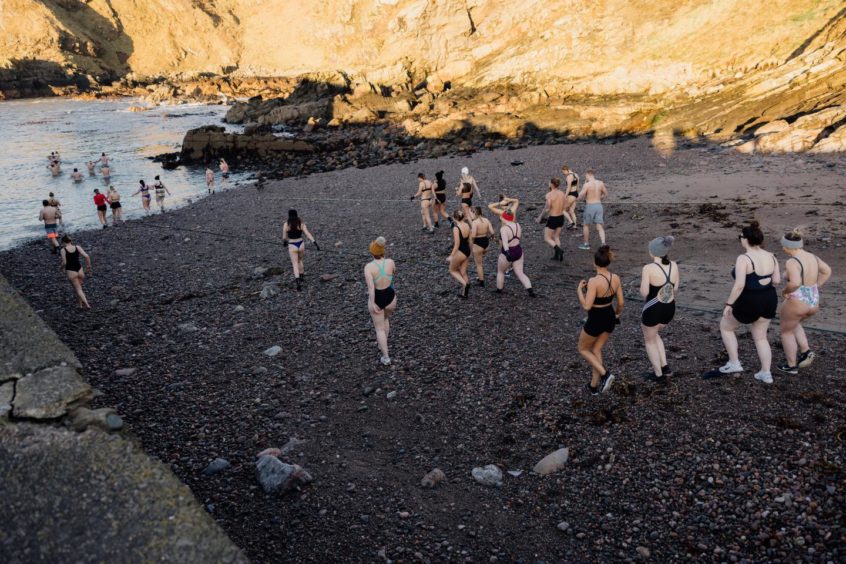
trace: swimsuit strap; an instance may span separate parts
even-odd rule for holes
[[[799,263],[800,269],[801,285],[804,286],[804,268],[802,262],[796,257],[789,257],[791,258],[787,260],[795,260]]]
[[[752,263],[753,270],[753,274],[757,274],[757,272],[755,270],[755,264],[751,257],[747,254],[742,255],[745,256],[746,256],[748,260],[750,260],[751,265]]]
[[[393,275],[387,275],[384,267],[386,259],[383,258],[381,263],[374,259],[373,262],[379,270],[379,275],[374,279],[374,283],[383,276],[389,278],[392,283]]]
[[[510,240],[509,239],[509,243],[514,240],[520,240],[520,238],[517,234],[518,229],[512,229],[511,225],[507,225],[512,236]]]
[[[613,295],[613,284],[612,286],[613,273],[611,277],[612,278],[609,278],[599,273],[596,274],[604,279],[605,279],[608,284],[608,289],[612,291],[612,296],[601,296],[604,297],[612,297]]]

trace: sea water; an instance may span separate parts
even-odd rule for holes
[[[28,239],[44,236],[43,225],[37,219],[43,201],[52,191],[60,201],[65,231],[70,232],[99,226],[93,196],[95,187],[105,194],[110,183],[120,192],[125,220],[144,216],[140,196],[130,197],[138,188],[140,179],[151,185],[158,174],[171,193],[165,200],[167,209],[180,206],[207,194],[203,164],[166,170],[148,158],[162,153],[178,151],[186,131],[204,125],[219,125],[228,107],[220,105],[177,105],[157,106],[142,112],[130,112],[129,107],[142,105],[137,100],[85,101],[57,98],[0,102],[0,250],[10,248]],[[111,173],[109,185],[103,180],[98,163],[96,176],[89,175],[85,162],[98,160],[104,151],[109,158]],[[213,163],[216,190],[231,188],[247,177],[234,169],[226,185],[222,185],[217,163]],[[62,161],[62,173],[55,178],[50,173],[47,156],[53,151],[59,151]],[[76,184],[70,176],[75,167],[83,174],[83,180]],[[158,213],[154,197],[150,208]]]

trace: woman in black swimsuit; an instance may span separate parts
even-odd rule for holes
[[[89,274],[92,274],[92,267],[89,255],[79,246],[73,244],[72,240],[68,235],[64,235],[62,239],[63,247],[60,252],[61,262],[61,268],[66,274],[76,293],[78,306],[83,309],[91,309],[84,292],[82,286],[85,279],[85,272],[80,261],[80,256],[84,258]]]
[[[385,257],[386,240],[381,236],[369,244],[369,251],[374,259],[365,266],[364,273],[368,289],[368,310],[374,323],[378,346],[382,355],[380,361],[385,366],[391,364],[388,348],[388,338],[390,330],[389,320],[397,305],[397,299],[393,284],[396,269],[394,261]]]
[[[304,236],[308,238],[318,251],[320,249],[319,245],[295,210],[291,209],[288,213],[288,218],[283,227],[283,245],[287,247],[292,265],[297,291],[302,290],[302,277],[304,274],[304,257],[305,243]]]
[[[421,214],[423,221],[423,230],[433,234],[434,230],[430,210],[433,206],[435,185],[431,181],[427,180],[423,173],[418,173],[418,190],[411,198],[412,201],[415,197],[420,197],[421,207]]]
[[[434,204],[434,226],[439,228],[439,221],[441,218],[449,220],[449,216],[446,210],[446,182],[444,179],[444,171],[442,170],[435,173],[435,180],[436,178],[434,193],[435,197]]]
[[[576,209],[579,192],[579,176],[566,165],[562,166],[562,174],[564,178],[565,185],[564,189],[567,194],[567,203],[564,212],[565,217],[568,222],[567,229],[577,229]]]
[[[579,352],[593,368],[589,390],[593,395],[609,390],[615,378],[603,365],[602,349],[607,342],[623,310],[624,302],[621,278],[609,271],[608,267],[613,259],[613,255],[608,245],[602,245],[593,257],[597,275],[587,280],[581,280],[578,285],[577,294],[582,308],[588,312],[587,320],[579,336],[578,347]],[[612,301],[616,298],[616,308],[612,309]]]
[[[647,355],[651,363],[653,371],[645,374],[646,378],[655,381],[665,381],[665,377],[671,375],[671,370],[668,366],[664,344],[660,336],[660,331],[673,319],[676,307],[675,300],[679,287],[679,272],[677,264],[667,257],[674,239],[671,235],[654,239],[649,243],[648,248],[653,261],[643,267],[640,286],[640,294],[646,300],[642,312],[642,327]]]
[[[729,362],[717,370],[706,373],[705,377],[744,372],[739,359],[737,338],[735,332],[741,324],[751,325],[750,329],[758,354],[762,369],[754,375],[755,379],[768,384],[772,384],[771,365],[772,355],[767,333],[770,322],[776,315],[778,304],[778,297],[774,285],[780,284],[780,274],[777,260],[773,254],[761,248],[764,237],[757,220],[742,229],[738,239],[746,252],[738,256],[732,274],[735,281],[726,303],[720,325],[721,336],[729,357]]]
[[[449,267],[450,275],[458,281],[462,286],[461,296],[466,299],[469,294],[469,288],[470,286],[468,272],[469,258],[471,254],[470,240],[472,232],[471,224],[466,220],[464,212],[460,210],[456,210],[453,214],[453,232],[454,244],[448,260],[450,265]]]
[[[491,211],[500,217],[501,221],[500,233],[501,251],[498,258],[497,267],[496,293],[501,293],[503,289],[506,271],[511,267],[513,271],[531,297],[536,297],[530,280],[524,272],[524,256],[520,241],[522,233],[521,226],[516,221],[516,212],[519,206],[519,200],[515,198],[508,198],[501,195],[498,203],[493,203],[488,206]]]
[[[483,214],[481,207],[477,206],[473,208],[473,218],[471,222],[472,230],[472,251],[476,268],[477,280],[478,285],[483,287],[485,285],[484,264],[484,258],[490,243],[490,239],[494,234],[494,230],[491,223]]]

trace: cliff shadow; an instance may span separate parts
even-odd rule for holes
[[[65,67],[55,62],[35,59],[12,59],[9,66],[5,68],[0,68],[0,100],[22,98],[51,96],[56,94],[55,89],[72,88],[79,90],[86,90],[91,87],[88,77],[83,74],[68,71]]]
[[[134,51],[134,42],[125,32],[118,15],[111,7],[110,3],[105,4],[111,12],[110,17],[103,16],[82,0],[35,0],[40,4],[47,8],[62,25],[64,29],[58,30],[60,48],[71,64],[82,73],[92,75],[100,84],[108,84],[123,77],[131,70],[127,62]]]

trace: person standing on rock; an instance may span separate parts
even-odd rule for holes
[[[142,178],[139,182],[139,189],[131,195],[134,196],[141,193],[141,199],[143,208],[146,212],[150,212],[151,195],[149,186],[147,186],[145,182]]]
[[[562,168],[562,174],[564,177],[566,197],[566,205],[564,214],[568,222],[567,229],[577,229],[577,224],[576,209],[579,193],[579,178],[577,173],[573,171],[566,164]]]
[[[553,248],[554,253],[551,258],[554,260],[563,261],[564,253],[560,246],[560,234],[564,225],[565,209],[567,202],[567,196],[560,188],[560,179],[556,178],[552,178],[549,183],[544,206],[536,221],[540,223],[544,214],[548,212],[548,217],[544,231],[544,239],[547,244]]]
[[[388,339],[390,331],[390,318],[396,309],[397,297],[393,285],[396,268],[393,260],[385,258],[386,240],[381,236],[369,244],[369,251],[374,259],[364,267],[364,274],[368,290],[368,310],[374,323],[376,334],[377,344],[381,353],[380,362],[386,366],[391,364],[388,346]]]
[[[472,251],[475,263],[478,286],[485,287],[484,258],[490,243],[490,239],[494,234],[494,229],[491,223],[484,215],[481,207],[477,206],[473,208],[473,218],[471,222],[472,230]]]
[[[427,180],[423,173],[418,173],[418,190],[411,198],[411,200],[418,197],[420,198],[421,214],[423,221],[423,230],[432,233],[434,232],[430,210],[431,210],[434,199],[434,185],[431,181]]]
[[[779,312],[781,339],[786,361],[778,366],[779,371],[788,374],[798,374],[798,369],[810,366],[813,362],[815,356],[809,344],[801,323],[819,312],[819,291],[829,279],[832,272],[830,266],[815,255],[805,250],[801,231],[795,230],[783,236],[781,243],[784,251],[789,257],[785,264],[785,286],[781,293],[785,300]]]
[[[472,227],[470,223],[466,218],[462,210],[456,210],[453,214],[453,238],[454,242],[452,250],[449,257],[449,269],[450,275],[458,281],[462,288],[461,293],[461,298],[467,298],[469,294],[470,283],[468,273],[469,259],[471,255],[471,245]]]
[[[491,211],[500,217],[501,221],[500,233],[501,251],[499,255],[497,265],[496,292],[501,293],[503,289],[506,271],[511,268],[531,297],[536,297],[530,280],[524,272],[523,252],[520,242],[522,231],[521,226],[516,221],[516,213],[519,206],[519,199],[502,196],[499,202],[493,203],[488,206]]]
[[[745,252],[737,257],[735,265],[731,272],[735,282],[727,299],[720,324],[720,331],[728,356],[728,363],[716,370],[704,374],[705,379],[726,374],[740,373],[744,371],[739,359],[736,331],[741,325],[750,325],[750,331],[756,347],[761,366],[761,370],[754,375],[755,379],[767,384],[772,384],[771,366],[772,354],[767,334],[771,320],[775,318],[778,305],[778,297],[774,285],[780,284],[780,274],[777,259],[773,254],[760,247],[764,240],[764,235],[757,220],[742,228],[739,240]]]
[[[44,223],[45,232],[51,247],[51,251],[54,255],[58,250],[59,246],[58,239],[58,224],[61,219],[61,213],[57,206],[52,206],[48,200],[42,200],[43,207],[39,214],[38,219]]]
[[[577,294],[581,307],[589,314],[579,337],[578,346],[579,353],[585,358],[592,368],[592,374],[588,389],[593,396],[610,390],[615,378],[603,365],[602,350],[618,322],[624,306],[624,299],[621,278],[607,269],[614,257],[609,247],[603,244],[593,256],[596,275],[588,280],[581,280],[578,285]],[[612,308],[612,301],[616,299],[616,308]]]
[[[659,332],[673,319],[676,307],[675,300],[680,285],[678,265],[667,257],[674,240],[672,236],[654,238],[647,247],[652,261],[642,268],[640,292],[645,301],[642,312],[641,319],[646,351],[652,367],[652,372],[644,374],[647,379],[658,382],[664,382],[671,372],[667,362],[665,348]]]
[[[154,185],[153,185],[155,193],[157,205],[163,214],[165,212],[165,208],[164,204],[166,195],[172,195],[160,179],[160,175],[156,175]]]
[[[302,290],[302,277],[304,274],[304,247],[305,243],[303,236],[307,237],[310,242],[319,250],[319,246],[314,238],[307,228],[304,222],[299,218],[296,210],[290,209],[288,213],[288,218],[283,227],[283,245],[287,247],[293,270],[297,291]]]
[[[444,171],[443,170],[436,172],[435,177],[436,178],[434,192],[435,197],[434,202],[434,226],[439,228],[439,220],[442,218],[449,221],[450,218],[446,210],[446,182],[444,178]]]
[[[602,200],[608,196],[608,192],[604,183],[596,179],[593,169],[586,172],[587,180],[578,196],[578,199],[584,199],[586,203],[583,213],[583,230],[584,242],[578,247],[583,250],[590,250],[589,238],[591,225],[595,225],[597,231],[602,245],[605,245],[606,239],[604,228],[604,213]]]
[[[94,189],[94,193],[93,200],[97,209],[98,218],[104,229],[108,228],[107,227],[107,221],[106,214],[108,209],[107,204],[108,199],[105,195],[100,193],[99,189]]]
[[[70,237],[66,234],[62,239],[63,247],[60,252],[61,264],[61,268],[66,274],[75,291],[77,298],[78,307],[85,309],[91,309],[84,292],[82,286],[85,279],[85,272],[80,261],[80,256],[84,258],[89,274],[92,274],[92,264],[89,256],[79,245],[74,245]]]
[[[205,178],[207,187],[207,191],[210,195],[215,192],[214,185],[214,172],[208,165],[205,172]]]
[[[108,198],[112,214],[112,225],[116,226],[119,219],[123,224],[122,215],[122,206],[120,202],[120,195],[114,187],[115,186],[110,186],[108,192]]]

